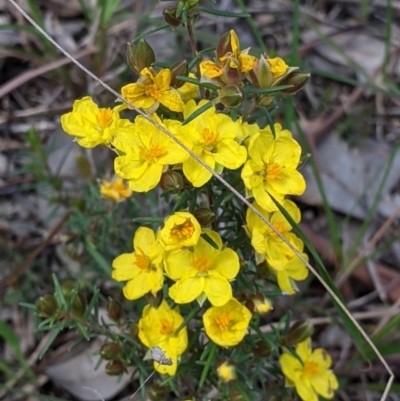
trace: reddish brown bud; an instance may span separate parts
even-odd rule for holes
[[[259,340],[256,344],[252,351],[254,354],[255,355],[259,357],[267,357],[271,354],[272,350],[272,349],[271,345],[267,342],[263,340]]]
[[[304,88],[305,85],[307,84],[310,77],[310,73],[305,73],[301,71],[297,70],[290,73],[281,80],[279,81],[279,85],[293,85],[293,87],[291,88],[285,89],[280,92],[288,95],[293,94],[299,91]]]
[[[215,217],[215,214],[208,208],[199,208],[195,210],[193,214],[203,228],[204,227],[209,225],[214,221]]]
[[[168,7],[163,10],[163,12],[164,20],[174,29],[178,27],[182,22],[181,18],[176,16],[177,10],[177,8],[175,7]]]
[[[105,368],[106,375],[107,374],[111,376],[117,376],[123,373],[125,370],[123,363],[119,361],[112,361],[108,362]]]
[[[155,62],[155,55],[153,50],[149,44],[145,40],[141,39],[135,46],[130,43],[127,44],[127,62],[128,64],[136,74],[140,75],[140,73],[144,68],[149,67]]]
[[[232,86],[227,86],[220,89],[218,91],[220,103],[227,107],[237,107],[241,105],[244,99],[244,92],[242,88],[236,85],[230,85]]]
[[[170,69],[171,71],[171,81],[170,86],[175,88],[179,88],[184,85],[185,82],[176,79],[177,76],[186,76],[186,78],[189,74],[189,70],[188,63],[186,60],[182,60],[172,65]]]
[[[161,175],[160,185],[164,192],[178,193],[184,189],[184,181],[182,176],[183,175],[178,172],[173,170],[169,170],[164,173]]]
[[[230,31],[229,31],[224,34],[221,37],[217,45],[216,52],[217,58],[221,58],[228,54],[228,53],[232,53],[231,36]]]
[[[108,298],[107,311],[108,315],[113,322],[117,322],[121,319],[122,313],[122,309],[121,304],[117,301],[110,297]]]
[[[41,297],[40,297],[36,300],[35,305],[38,311],[39,315],[40,316],[46,318],[53,317],[57,313],[58,307],[57,302],[54,296],[50,294],[47,294]]]
[[[265,297],[263,294],[259,293],[252,296],[246,301],[246,307],[253,313],[261,314],[265,314],[269,312],[273,309],[272,305],[272,301]]]
[[[108,360],[115,360],[119,359],[121,351],[121,348],[119,344],[115,343],[107,343],[103,344],[100,350],[100,354],[103,359]]]
[[[286,336],[281,337],[279,340],[279,344],[286,346],[294,346],[312,336],[314,328],[310,322],[301,320],[294,323],[289,330]]]
[[[135,323],[135,322],[131,324],[129,330],[130,335],[134,338],[138,338],[139,329],[137,323]]]
[[[146,297],[149,304],[155,308],[158,309],[158,308],[161,304],[163,300],[163,291],[161,290],[154,295],[154,294],[150,292],[146,294]]]
[[[152,384],[148,389],[148,395],[151,401],[163,401],[168,398],[169,391],[170,391],[168,387],[166,386],[162,386],[157,383]]]

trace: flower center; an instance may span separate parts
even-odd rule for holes
[[[225,331],[229,326],[230,321],[229,317],[227,313],[223,313],[221,314],[215,318],[215,321],[218,327],[223,331]]]
[[[110,125],[113,119],[113,113],[111,109],[109,108],[102,108],[101,107],[100,112],[97,116],[97,122],[99,126],[103,129]]]
[[[160,334],[163,335],[168,335],[173,333],[174,331],[174,329],[171,323],[166,319],[160,319]]]
[[[134,265],[138,267],[139,269],[144,270],[148,270],[150,266],[150,261],[148,257],[144,255],[141,255],[136,253],[134,259]]]
[[[171,235],[176,237],[181,241],[186,239],[191,238],[195,230],[194,226],[188,218],[183,224],[174,226],[174,227],[171,231]]]
[[[304,365],[303,371],[304,377],[305,375],[308,379],[309,378],[322,372],[318,364],[314,361],[306,361]]]
[[[145,147],[140,147],[140,149],[142,156],[145,160],[149,162],[153,162],[158,158],[162,156],[166,153],[165,149],[161,148],[159,144],[157,143],[153,143],[153,140],[151,140],[148,149],[144,148]]]
[[[275,222],[273,225],[276,229],[278,231],[281,233],[284,233],[286,231],[282,222]],[[272,229],[268,229],[268,235],[271,237],[277,237],[277,234]]]
[[[277,180],[281,178],[281,175],[282,171],[280,166],[276,163],[271,163],[267,165],[265,173],[265,178],[268,180]]]
[[[206,272],[210,269],[211,265],[210,261],[205,257],[199,256],[194,261],[194,263],[198,271],[199,270],[201,272]]]
[[[145,87],[144,91],[146,95],[151,97],[155,99],[158,99],[160,95],[160,91],[157,85],[155,84],[146,84]]]
[[[204,144],[204,146],[208,147],[212,147],[216,145],[218,142],[218,140],[219,136],[217,132],[213,132],[208,129],[210,128],[205,128],[203,132]],[[213,149],[208,149],[211,150]]]

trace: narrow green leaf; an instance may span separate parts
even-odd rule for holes
[[[35,305],[30,303],[21,302],[18,304],[22,307],[32,310],[37,311],[37,309]]]
[[[209,47],[202,50],[197,53],[196,57],[191,60],[188,65],[189,69],[190,72],[192,69],[201,58],[202,58],[203,54],[208,53],[214,50],[215,50],[215,46],[211,47]]]
[[[218,250],[219,249],[217,244],[214,242],[212,238],[205,233],[203,233],[202,232],[201,237],[214,248]]]
[[[289,89],[293,87],[293,85],[283,85],[279,86],[266,88],[255,88],[251,86],[248,86],[244,88],[245,93],[248,94],[265,94],[277,92],[287,89]]]
[[[197,9],[199,11],[213,15],[226,17],[241,18],[247,18],[251,17],[251,15],[247,13],[237,13],[215,9],[205,8],[207,7],[198,6]]]
[[[166,29],[170,27],[169,24],[166,24],[159,27],[157,27],[142,34],[134,38],[132,41],[133,44],[137,43],[140,40],[156,32]]]
[[[177,76],[176,79],[180,81],[188,82],[196,85],[200,87],[203,87],[212,90],[217,90],[218,88],[217,86],[209,83],[203,83],[198,80],[197,79],[185,76]]]
[[[56,327],[51,334],[50,338],[49,339],[41,351],[38,358],[41,360],[48,350],[61,331],[63,327],[63,326],[59,325],[61,326]]]
[[[81,333],[85,339],[89,341],[90,340],[90,336],[87,330],[80,321],[75,321],[75,323],[78,329]]]
[[[140,218],[135,218],[131,220],[135,223],[145,224],[147,225],[156,224],[162,224],[164,221],[164,219],[159,217],[138,217]]]
[[[55,293],[54,295],[56,299],[59,306],[63,308],[63,310],[67,310],[67,303],[61,288],[61,286],[56,275],[53,272],[52,276],[54,284],[55,289]]]
[[[94,260],[97,262],[100,269],[109,276],[110,276],[112,269],[110,263],[106,261],[102,255],[98,252],[95,246],[92,242],[87,239],[84,240],[84,245],[87,250]]]
[[[10,347],[14,354],[19,360],[24,359],[23,353],[22,352],[20,348],[19,338],[18,337],[11,327],[5,322],[4,321],[0,321],[0,335]]]
[[[182,123],[182,125],[185,125],[192,121],[207,110],[212,107],[213,107],[213,102],[211,101],[209,101],[202,106],[186,118]]]
[[[215,343],[211,342],[209,346],[210,347],[210,351],[208,357],[208,358],[202,372],[200,379],[199,385],[199,389],[201,389],[204,384],[206,380],[211,367],[212,366],[214,366],[214,361],[216,356],[217,346]]]
[[[274,138],[276,138],[274,123],[274,122],[271,115],[266,107],[261,107],[260,109],[265,117],[266,117],[269,127],[270,127]]]

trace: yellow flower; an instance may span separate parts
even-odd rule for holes
[[[74,136],[79,145],[86,148],[92,148],[98,145],[109,145],[112,138],[112,133],[114,128],[118,129],[129,124],[129,120],[120,119],[118,113],[119,105],[113,109],[107,108],[99,108],[92,98],[88,96],[74,102],[72,111],[61,116],[61,124],[64,131],[70,135]]]
[[[247,154],[245,147],[240,145],[236,142],[236,138],[241,136],[241,128],[238,122],[233,122],[229,116],[216,112],[215,107],[211,107],[186,125],[179,129],[186,134],[193,144],[193,152],[210,167],[216,171],[221,172],[223,167],[230,169],[237,169],[245,162]],[[208,182],[213,175],[190,156],[183,164],[183,171],[185,176],[195,187],[199,187]],[[184,118],[188,117],[194,112],[204,105],[208,101],[204,100],[197,105],[195,101],[191,100],[185,105],[184,114]]]
[[[324,349],[319,348],[312,351],[311,346],[311,340],[308,339],[297,345],[296,349],[297,359],[292,353],[287,350],[281,355],[280,360],[282,371],[286,378],[288,386],[294,386],[299,397],[304,401],[318,401],[318,394],[327,399],[333,398],[334,392],[338,387],[338,382],[334,373],[329,369],[331,366],[331,359]]]
[[[217,371],[218,376],[225,382],[229,382],[233,381],[237,378],[236,367],[234,364],[228,361],[224,362],[218,366]]]
[[[264,314],[268,313],[273,309],[273,305],[271,300],[267,298],[262,294],[258,293],[259,294],[255,294],[250,298],[246,301],[246,305],[253,313],[257,313],[261,315]]]
[[[192,99],[198,98],[199,96],[199,86],[195,84],[189,82],[185,82],[182,86],[177,89],[185,103]],[[197,78],[195,74],[193,73],[189,73],[189,77],[192,78],[196,79]]]
[[[271,197],[282,204],[285,195],[299,195],[303,193],[305,189],[305,181],[303,177],[296,169],[300,161],[301,151],[300,145],[293,139],[290,132],[282,129],[280,124],[275,124],[275,139],[269,126],[258,132],[250,138],[248,149],[249,159],[244,166],[242,170],[241,176],[247,189],[251,192],[258,204],[267,211],[273,211],[278,209]]]
[[[136,83],[129,84],[122,87],[121,92],[122,96],[136,107],[145,109],[152,113],[158,108],[159,104],[161,104],[173,111],[179,112],[183,110],[184,104],[178,91],[170,86],[171,80],[171,71],[168,69],[162,69],[155,75],[149,68],[145,68],[140,72],[140,77]]]
[[[207,60],[200,63],[200,65],[201,75],[210,78],[215,78],[220,77],[223,73],[223,69],[218,65],[214,62],[209,60]]]
[[[152,189],[159,183],[162,174],[168,165],[184,162],[189,156],[187,152],[142,116],[136,116],[135,123],[125,129],[120,129],[116,134],[112,144],[116,148],[120,155],[114,161],[114,166],[116,174],[127,180],[131,189],[136,192],[146,192]],[[176,127],[181,125],[178,121],[168,120],[163,122],[155,115],[151,116],[159,124],[164,126],[171,132],[176,132]],[[180,139],[184,142],[184,138]]]
[[[272,74],[274,79],[276,79],[280,77],[286,73],[289,67],[288,66],[282,58],[277,57],[275,58],[266,58],[266,60],[270,66],[270,70]]]
[[[159,241],[167,252],[175,249],[179,249],[183,247],[188,247],[196,245],[200,237],[201,231],[201,226],[193,215],[187,212],[176,212],[165,220],[164,226],[159,233]]]
[[[240,43],[237,35],[234,30],[230,30],[230,41],[232,52],[218,59],[222,62],[229,60],[230,62],[229,66],[232,68],[239,68],[241,72],[246,72],[250,71],[253,67],[255,63],[256,59],[255,57],[247,54],[249,49],[246,49],[240,52]]]
[[[163,287],[163,269],[162,267],[163,249],[156,239],[154,232],[150,229],[145,227],[140,227],[136,232],[133,241],[134,252],[120,255],[114,259],[112,265],[113,269],[112,278],[118,281],[128,281],[123,290],[124,296],[130,300],[137,299],[150,292],[155,294]]]
[[[159,372],[163,374],[176,375],[178,357],[186,350],[188,343],[187,331],[186,327],[182,328],[176,335],[175,332],[184,320],[178,311],[170,308],[166,301],[162,301],[161,305],[156,309],[150,305],[146,305],[143,310],[143,314],[138,324],[139,328],[139,338],[146,347],[151,348],[158,345],[165,353],[167,358],[172,358],[172,366],[160,365],[154,361],[154,368]]]
[[[234,346],[241,342],[247,332],[247,329],[252,316],[251,312],[244,306],[234,298],[233,298],[222,306],[213,306],[206,311],[203,316],[203,322],[206,333],[214,343],[223,347],[227,347]]]
[[[167,275],[176,282],[169,290],[170,297],[178,304],[187,303],[191,302],[197,298],[201,304],[206,296],[213,306],[221,306],[227,303],[232,297],[232,289],[229,282],[235,278],[239,271],[239,259],[237,255],[233,250],[228,248],[222,249],[222,240],[218,233],[208,230],[203,231],[217,245],[218,249],[215,248],[204,239],[200,237],[193,250],[186,249],[182,249],[165,254],[164,264]]]
[[[119,177],[115,177],[112,181],[101,181],[100,188],[100,192],[103,197],[110,199],[116,202],[120,202],[127,198],[128,198],[132,195],[132,191],[125,186],[123,179]]]
[[[269,263],[281,260],[281,255],[291,255],[292,252],[285,242],[265,223],[249,208],[247,211],[246,216],[247,227],[250,233],[252,241],[251,242],[254,249],[260,254],[265,255]],[[272,225],[279,232],[290,242],[297,236],[292,231],[292,227],[280,211],[268,212],[260,207],[257,203],[253,203],[253,205]],[[284,208],[292,218],[296,224],[300,222],[301,216],[300,211],[294,202],[286,199],[283,203]]]

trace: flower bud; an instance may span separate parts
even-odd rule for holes
[[[146,41],[142,38],[135,46],[130,43],[127,44],[127,62],[131,68],[136,74],[140,75],[140,73],[144,68],[149,67],[155,62],[155,55],[153,50],[150,45],[148,45]]]
[[[78,292],[72,303],[70,311],[72,316],[79,318],[82,318],[86,312],[87,304],[86,298],[84,296],[81,292]]]
[[[186,76],[186,78],[189,74],[188,62],[186,60],[182,60],[173,64],[170,69],[171,73],[171,81],[170,86],[175,88],[179,88],[185,84],[185,82],[176,79],[177,76]]]
[[[161,304],[163,300],[163,291],[161,290],[154,294],[150,292],[146,294],[146,297],[149,304],[155,308],[158,309],[158,308]]]
[[[204,227],[209,225],[214,221],[215,217],[215,214],[208,208],[197,208],[193,213],[194,216],[203,228]]]
[[[254,295],[246,301],[246,305],[249,310],[253,313],[256,313],[261,315],[269,312],[273,309],[272,302],[272,301],[267,298],[266,298],[263,294],[259,293]]]
[[[184,181],[181,173],[171,170],[169,170],[164,173],[161,175],[160,185],[164,192],[178,193],[184,189]]]
[[[230,391],[230,395],[229,400],[232,401],[245,401],[245,399],[241,392],[236,388],[235,388]]]
[[[259,88],[267,88],[271,86],[273,82],[273,76],[271,72],[269,63],[262,54],[259,59],[257,59],[253,68],[248,74],[247,77],[254,87]]]
[[[279,85],[293,85],[293,87],[291,88],[285,89],[281,91],[281,93],[286,94],[293,94],[299,91],[304,88],[305,85],[307,84],[310,77],[310,73],[307,73],[297,70],[290,73],[285,77],[281,80],[279,81]]]
[[[109,361],[105,367],[105,373],[111,376],[117,376],[123,373],[125,370],[123,363],[119,361]]]
[[[289,330],[286,336],[284,336],[279,339],[279,343],[284,346],[294,346],[310,337],[313,333],[313,327],[311,323],[307,321],[301,320],[294,323]]]
[[[233,362],[229,361],[226,361],[219,365],[217,369],[217,373],[220,379],[221,379],[226,383],[236,380],[237,376],[236,370],[236,366]]]
[[[272,350],[272,349],[271,345],[267,342],[263,340],[259,340],[253,348],[252,352],[258,357],[263,357],[263,358],[267,357],[271,354]]]
[[[153,383],[148,389],[148,395],[151,401],[161,401],[166,400],[170,390],[167,386],[162,386],[157,383]]]
[[[217,58],[221,58],[228,54],[228,53],[232,53],[231,37],[231,33],[232,32],[228,31],[221,37],[217,45],[216,52]]]
[[[177,8],[172,6],[173,7],[168,7],[163,10],[163,12],[164,20],[174,29],[178,27],[182,22],[181,18],[176,16]]]
[[[227,107],[236,107],[240,106],[244,99],[244,92],[242,88],[236,85],[230,85],[232,86],[228,86],[221,88],[223,89],[218,90],[219,98],[220,103]]]
[[[113,322],[117,322],[121,319],[122,313],[122,309],[121,304],[117,301],[110,297],[108,298],[107,311],[108,315]]]
[[[115,360],[119,359],[121,351],[121,348],[119,344],[115,343],[107,343],[103,344],[100,350],[100,354],[103,359],[108,360]]]
[[[55,315],[58,309],[57,301],[56,300],[54,296],[50,294],[47,294],[43,296],[38,298],[35,303],[36,308],[37,308],[40,317],[48,318],[51,317]]]

